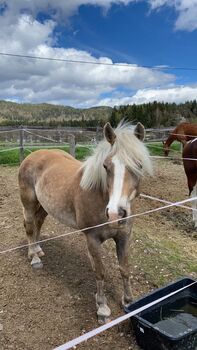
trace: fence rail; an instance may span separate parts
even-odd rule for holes
[[[96,145],[103,137],[103,132],[102,128],[80,128],[76,127],[56,128],[42,127],[44,128],[36,127],[27,127],[21,126],[17,128],[5,127],[0,127],[0,146],[3,151],[7,149],[12,150],[19,148],[19,158],[21,163],[25,156],[25,150],[39,147],[41,148],[49,147],[47,148],[67,147],[70,154],[75,157],[76,155],[76,147],[79,146],[83,147],[88,147]],[[156,129],[150,128],[152,129],[146,129],[146,135],[145,142],[158,142],[166,138],[170,132],[174,128],[168,128]]]
[[[59,128],[60,127],[55,128],[45,127],[21,126],[17,128],[7,127],[0,127],[0,142],[4,141],[7,142],[11,142],[16,141],[19,136],[21,129],[30,131],[32,134],[41,133],[42,136],[53,136],[53,138],[61,140],[63,136],[64,137],[68,137],[71,133],[76,137],[77,141],[81,139],[81,140],[94,137],[98,142],[102,137],[103,133],[103,129],[99,127],[95,128],[86,127],[88,128],[71,127]],[[175,128],[171,127],[167,128],[146,128],[146,140],[156,140],[160,141],[168,136],[170,132]],[[26,138],[31,140],[31,136],[25,135]]]

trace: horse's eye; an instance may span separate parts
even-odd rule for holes
[[[107,168],[106,164],[103,164],[103,166],[105,169],[106,171],[107,169]]]

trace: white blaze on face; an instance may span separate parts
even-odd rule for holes
[[[123,186],[124,182],[125,168],[124,164],[120,162],[116,156],[112,157],[112,161],[114,165],[114,178],[112,191],[110,195],[110,199],[108,205],[107,204],[108,213],[109,217],[112,214],[118,215],[118,209],[121,205],[122,207],[126,206],[126,203],[125,198],[122,197]]]

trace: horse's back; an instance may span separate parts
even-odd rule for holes
[[[66,211],[69,206],[69,213],[73,205],[74,195],[75,192],[79,186],[79,170],[82,162],[80,162],[67,153],[59,150],[41,150],[32,153],[23,161],[19,169],[19,184],[21,199],[23,204],[26,208],[37,205],[38,202],[45,210],[48,213],[62,221],[62,216],[66,216]]]
[[[33,152],[28,156],[24,159],[19,169],[19,175],[21,175],[27,171],[30,176],[30,171],[32,170],[32,174],[36,172],[42,172],[48,169],[52,166],[63,167],[65,168],[69,166],[77,168],[80,167],[81,163],[66,152],[62,150],[40,150]]]
[[[194,139],[189,141],[185,146],[183,150],[183,158],[192,158],[196,159],[197,157],[197,138]]]
[[[176,131],[177,133],[184,134],[186,136],[186,140],[189,141],[191,139],[193,139],[193,137],[197,137],[197,124],[193,124],[188,122],[183,122],[178,125],[176,129],[177,129]]]

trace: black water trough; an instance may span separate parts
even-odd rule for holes
[[[138,345],[145,350],[197,350],[197,283],[172,296],[145,310],[130,318],[132,326]],[[182,278],[182,279],[170,284],[151,293],[130,304],[125,310],[128,313],[137,309],[164,296],[180,289],[196,281],[189,278]]]

